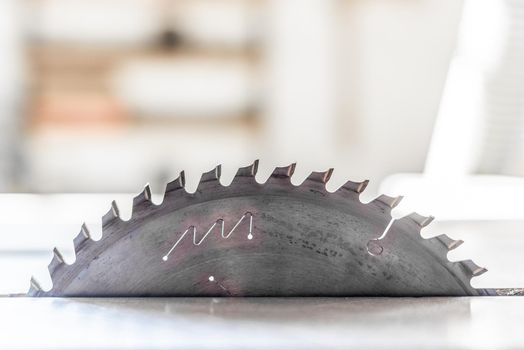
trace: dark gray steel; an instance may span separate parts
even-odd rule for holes
[[[447,252],[462,243],[443,236],[423,240],[419,231],[432,220],[415,213],[394,221],[384,237],[380,239],[391,220],[390,211],[401,199],[382,196],[365,205],[358,198],[368,183],[349,182],[334,193],[327,192],[325,185],[332,172],[313,173],[298,187],[289,182],[295,166],[276,168],[265,184],[256,183],[255,176],[258,167],[256,161],[252,166],[240,168],[230,187],[219,184],[220,167],[203,175],[197,191],[191,195],[185,191],[183,174],[167,186],[163,204],[152,204],[149,187],[134,199],[132,219],[121,221],[115,204],[103,218],[103,236],[100,241],[92,241],[85,225],[74,241],[76,260],[72,265],[65,264],[57,249],[49,268],[54,288],[45,292],[32,280],[28,296],[337,296],[451,296],[496,294],[491,290],[473,289],[470,284],[470,278],[486,271],[470,261],[451,262],[446,259]]]

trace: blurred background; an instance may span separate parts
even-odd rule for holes
[[[524,270],[517,256],[524,247],[524,179],[524,24],[524,4],[517,0],[59,0],[1,0],[0,5],[0,193],[0,293],[26,290],[32,272],[47,288],[51,285],[45,269],[53,246],[57,245],[69,261],[75,260],[71,240],[85,220],[96,238],[100,233],[100,215],[106,212],[112,198],[116,198],[125,215],[130,215],[131,197],[149,182],[158,203],[165,185],[185,169],[190,190],[195,190],[201,172],[223,163],[224,183],[230,182],[237,168],[260,158],[260,180],[268,176],[274,167],[297,162],[296,185],[313,170],[336,169],[329,187],[332,191],[348,180],[372,180],[363,198],[366,202],[381,193],[407,196],[394,214],[398,217],[413,210],[437,216],[438,221],[422,233],[427,237],[445,232],[468,243],[449,254],[451,259],[471,258],[491,271],[472,282],[477,287],[524,287]]]

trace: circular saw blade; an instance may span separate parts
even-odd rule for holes
[[[471,288],[470,279],[486,271],[470,261],[449,262],[446,254],[461,243],[444,235],[429,239],[422,238],[419,231],[432,220],[414,213],[393,222],[390,211],[401,200],[383,195],[365,205],[358,197],[368,183],[349,182],[333,193],[327,191],[325,185],[332,172],[313,173],[298,187],[290,182],[295,166],[276,168],[264,185],[255,181],[257,163],[240,169],[229,187],[220,184],[220,166],[204,174],[195,193],[187,193],[184,188],[184,174],[168,184],[163,202],[158,205],[153,204],[148,186],[134,199],[132,218],[127,221],[121,220],[115,202],[103,219],[103,235],[99,241],[92,240],[85,225],[74,241],[76,261],[67,265],[56,248],[49,269],[53,285],[51,290],[45,292],[33,278],[28,296],[60,296],[91,297],[140,296],[436,296],[491,295],[494,291]]]

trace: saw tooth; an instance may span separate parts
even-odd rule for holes
[[[30,287],[28,293],[28,295],[33,295],[39,292],[43,291],[43,290],[40,284],[33,275],[32,277],[31,275],[30,283]]]
[[[270,177],[271,178],[290,178],[293,174],[295,170],[296,166],[296,163],[292,163],[291,165],[283,167],[276,167],[272,173]]]
[[[102,217],[102,228],[106,227],[111,224],[114,220],[119,219],[119,210],[117,206],[116,201],[113,200],[111,203],[111,207],[107,213]]]
[[[483,274],[488,271],[486,270],[488,269],[479,266],[471,260],[466,260],[462,261],[457,262],[467,274],[472,277],[478,276]]]
[[[178,177],[166,185],[166,194],[177,190],[182,189],[185,187],[185,174],[183,170]]]
[[[391,209],[395,208],[401,201],[403,198],[402,196],[394,197],[389,196],[384,194],[371,201],[381,207],[385,207]]]
[[[465,242],[461,240],[454,240],[452,239],[448,236],[444,234],[440,235],[433,238],[437,240],[447,248],[447,250],[452,250],[458,247]]]
[[[151,198],[152,198],[150,186],[148,183],[144,188],[143,191],[133,198],[133,212],[141,203],[146,202],[151,202]]]
[[[258,170],[258,168],[259,160],[255,160],[251,165],[244,167],[239,168],[236,173],[235,177],[255,177]]]
[[[207,172],[203,173],[201,177],[200,182],[201,183],[212,181],[219,181],[221,176],[221,165],[217,165],[215,168]]]
[[[347,181],[341,188],[354,192],[358,194],[362,193],[365,190],[369,183],[369,180],[365,180],[361,182],[359,182]]]
[[[85,242],[90,240],[91,239],[89,231],[85,223],[83,223],[81,227],[80,231],[78,234],[73,240],[74,247],[75,253],[78,253]]]
[[[52,275],[57,268],[59,266],[65,263],[62,255],[55,246],[53,250],[53,257],[51,261],[48,266],[49,273]]]
[[[434,217],[433,216],[429,216],[427,217],[419,214],[415,212],[414,212],[404,217],[410,219],[417,223],[417,225],[421,228],[428,226],[434,219]]]
[[[308,176],[306,180],[318,182],[323,183],[327,183],[332,175],[334,169],[332,168],[331,168],[324,172],[313,172]]]

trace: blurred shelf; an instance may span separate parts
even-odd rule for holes
[[[168,30],[177,34],[170,37],[182,38],[183,42],[196,46],[238,47],[251,45],[260,31],[260,22],[265,2],[260,0],[208,0],[178,1],[168,0],[142,1],[109,1],[99,2],[60,0],[25,1],[27,10],[29,38],[34,42],[45,43],[77,43],[85,45],[122,47],[146,45],[155,42]],[[172,39],[167,43],[174,43]]]
[[[76,69],[85,67],[87,69],[91,68],[98,69],[129,58],[133,59],[177,59],[181,58],[192,59],[198,59],[207,58],[215,60],[243,60],[251,62],[256,62],[260,53],[259,49],[255,47],[250,47],[235,49],[211,49],[188,47],[181,46],[173,49],[150,45],[136,48],[126,48],[102,47],[79,45],[43,45],[33,44],[26,47],[26,52],[30,57],[34,67],[43,69],[50,67],[67,71],[68,67]]]
[[[33,93],[52,91],[66,91],[77,90],[81,92],[96,91],[110,93],[112,88],[111,81],[113,72],[124,64],[142,63],[170,65],[175,65],[186,62],[199,62],[216,65],[225,64],[247,65],[256,73],[259,62],[259,54],[253,50],[231,51],[225,51],[173,50],[149,49],[133,50],[99,49],[84,48],[78,49],[67,47],[45,47],[41,48],[30,48],[28,54],[30,58],[30,67],[32,76],[31,85]]]
[[[43,68],[36,62],[33,70],[32,91],[29,112],[31,125],[55,125],[57,121],[66,124],[70,118],[72,126],[85,124],[92,119],[99,126],[105,119],[110,127],[115,123],[139,117],[146,119],[171,119],[196,117],[212,119],[249,118],[248,114],[254,115],[258,88],[255,83],[257,71],[243,56],[233,55],[218,55],[208,56],[204,54],[155,52],[129,53],[101,54],[78,52],[74,54],[50,50],[53,57],[44,60]]]

